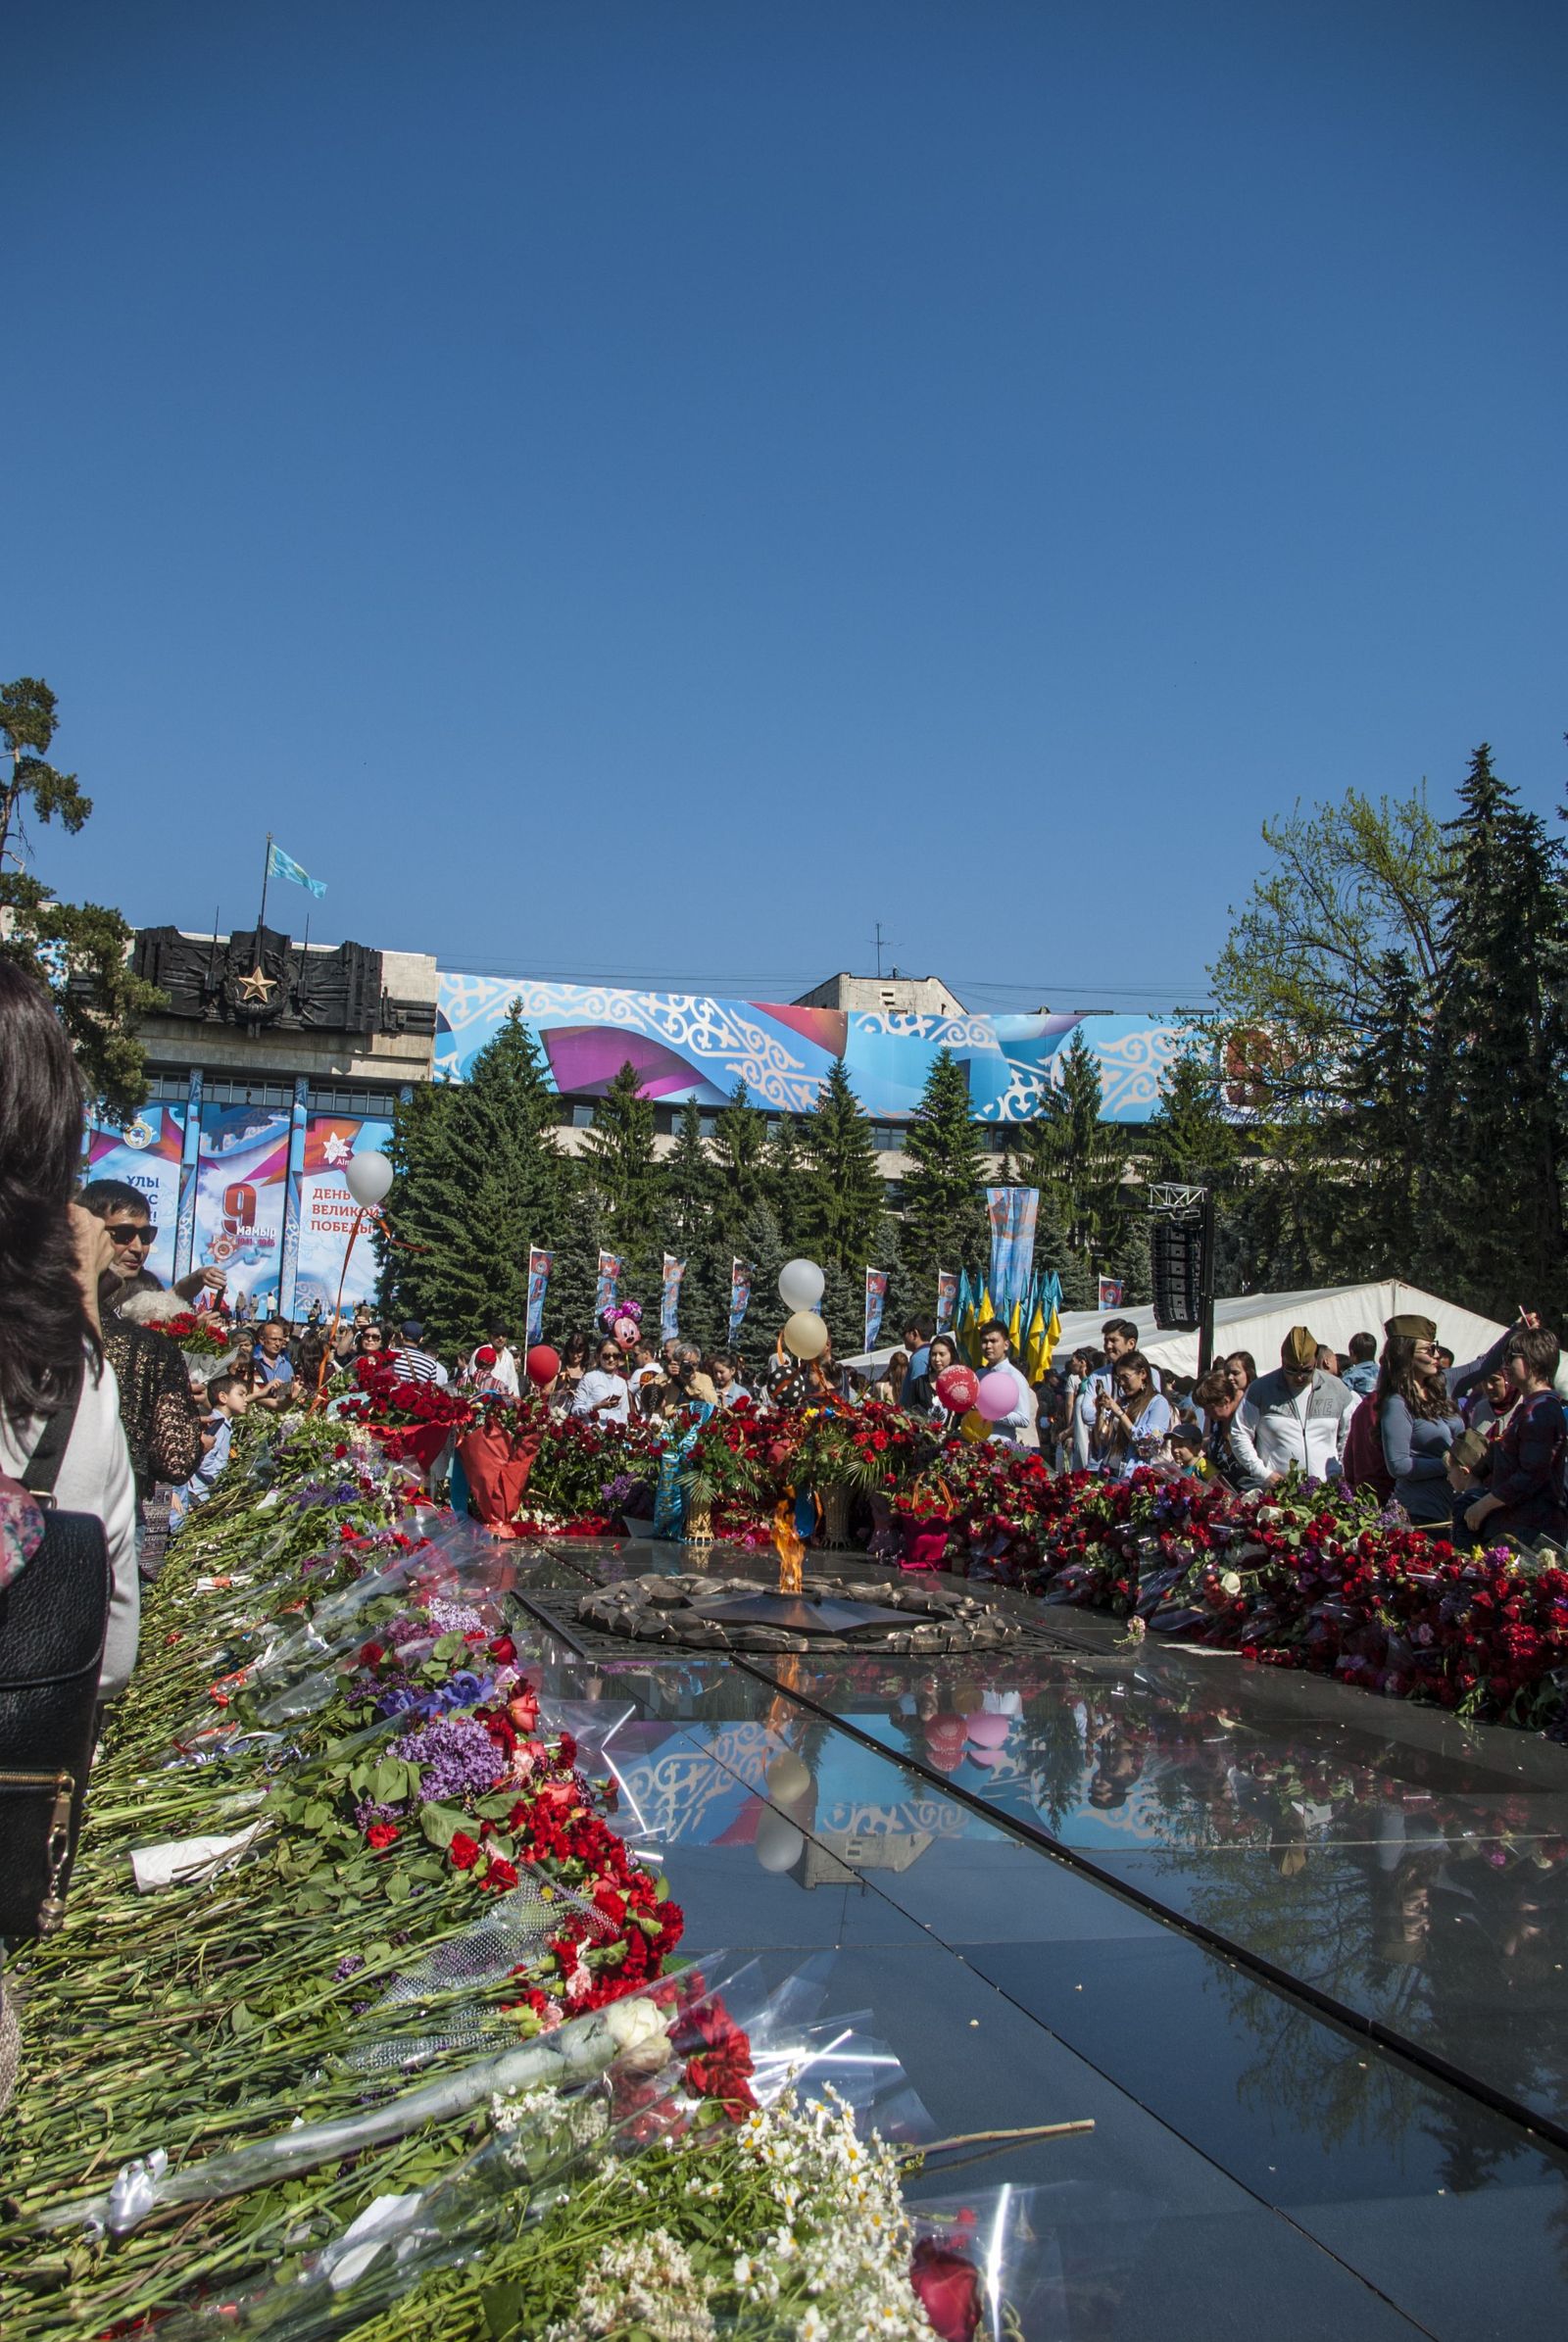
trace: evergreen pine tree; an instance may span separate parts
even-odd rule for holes
[[[764,1200],[747,1216],[734,1256],[745,1260],[752,1274],[752,1297],[737,1346],[745,1362],[747,1387],[756,1390],[758,1377],[767,1365],[784,1314],[776,1284],[785,1259],[790,1258],[773,1205]],[[723,1321],[714,1337],[714,1348],[727,1344],[730,1257],[725,1257],[722,1298]]]
[[[871,1261],[886,1202],[868,1120],[854,1094],[842,1059],[835,1060],[801,1134],[808,1174],[803,1190],[799,1243],[826,1271],[832,1264],[853,1278],[863,1279],[864,1266]],[[838,1313],[848,1321],[842,1302]]]
[[[1421,1284],[1425,1265],[1420,1256],[1420,1187],[1427,1150],[1426,1079],[1429,1024],[1418,980],[1402,952],[1384,955],[1374,996],[1376,1004],[1349,1066],[1348,1086],[1352,1100],[1339,1147],[1354,1173],[1339,1182],[1343,1203],[1334,1272],[1347,1280],[1399,1278]]]
[[[764,1165],[767,1201],[776,1220],[786,1258],[794,1256],[799,1244],[804,1207],[804,1192],[808,1176],[803,1163],[798,1124],[794,1115],[780,1114],[770,1136]]]
[[[985,1198],[986,1163],[976,1141],[965,1071],[946,1048],[936,1057],[905,1138],[905,1148],[912,1163],[903,1182],[903,1222],[900,1244],[903,1262],[916,1294],[916,1314],[934,1310],[938,1270],[968,1270],[974,1276],[986,1261],[989,1240]]]
[[[765,1114],[751,1105],[744,1081],[715,1117],[712,1150],[713,1178],[712,1225],[716,1245],[729,1244],[737,1248],[747,1219],[767,1197],[767,1127]]]
[[[608,1246],[625,1258],[628,1270],[640,1284],[648,1281],[650,1257],[662,1211],[663,1182],[656,1155],[654,1107],[641,1094],[641,1076],[628,1061],[620,1067],[595,1108],[593,1122],[577,1161],[584,1191],[591,1190],[597,1198]]]
[[[1140,1147],[1149,1181],[1188,1184],[1206,1183],[1222,1190],[1236,1161],[1237,1144],[1234,1128],[1221,1110],[1221,1073],[1193,1052],[1183,1052],[1167,1070],[1161,1082],[1159,1108],[1145,1127]]]
[[[1563,1180],[1568,1145],[1563,1093],[1568,1077],[1568,934],[1562,847],[1493,769],[1489,746],[1476,750],[1455,819],[1444,826],[1448,851],[1429,1063],[1427,1131],[1428,1164],[1422,1210],[1426,1254],[1440,1291],[1509,1322],[1521,1300],[1558,1319],[1568,1296],[1564,1263]]]
[[[387,1205],[392,1228],[404,1241],[427,1246],[421,1254],[393,1252],[398,1304],[423,1320],[426,1342],[443,1349],[476,1343],[496,1321],[520,1340],[526,1321],[528,1246],[556,1243],[564,1224],[567,1169],[554,1142],[558,1102],[546,1082],[534,1040],[514,1006],[502,1027],[475,1058],[467,1082],[441,1094],[441,1103],[412,1101],[395,1109],[392,1156],[397,1173]]]
[[[1124,1239],[1122,1179],[1128,1148],[1122,1133],[1102,1121],[1102,1090],[1098,1061],[1079,1030],[1061,1058],[1062,1080],[1048,1093],[1042,1111],[1033,1121],[1019,1125],[1009,1153],[1014,1177],[1022,1184],[1053,1191],[1070,1251],[1088,1260],[1105,1260]]]
[[[600,1249],[617,1250],[611,1241],[606,1213],[596,1187],[584,1177],[580,1159],[568,1163],[568,1190],[562,1233],[555,1248],[554,1266],[543,1312],[543,1337],[558,1348],[571,1336],[580,1332],[596,1340],[602,1331],[594,1317]],[[637,1297],[644,1303],[644,1324],[658,1328],[657,1303],[650,1314],[647,1293],[636,1290],[630,1277],[622,1277],[616,1297]]]
[[[696,1253],[709,1238],[713,1208],[714,1174],[707,1144],[702,1135],[700,1110],[695,1100],[688,1100],[681,1111],[673,1147],[663,1164],[662,1239],[664,1247],[686,1260]]]

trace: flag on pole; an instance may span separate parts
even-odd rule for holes
[[[947,1335],[952,1331],[959,1296],[960,1278],[957,1273],[939,1271],[937,1281],[937,1306],[934,1332]]]
[[[1051,1348],[1046,1316],[1041,1297],[1037,1292],[1027,1325],[1022,1334],[1020,1345],[1023,1370],[1030,1384],[1036,1383],[1050,1364]]]
[[[889,1279],[886,1272],[867,1267],[865,1273],[863,1348],[869,1350],[874,1346],[881,1329]]]
[[[748,1310],[751,1294],[751,1273],[747,1264],[735,1259],[732,1264],[731,1295],[728,1330],[728,1343],[732,1348],[737,1342]]]
[[[273,842],[269,849],[267,877],[282,879],[301,886],[318,898],[325,898],[326,884],[310,876],[300,864]]]
[[[526,1342],[530,1347],[541,1340],[543,1307],[554,1259],[553,1251],[530,1246],[528,1257]]]
[[[977,1302],[966,1272],[960,1272],[960,1292],[956,1324],[956,1339],[960,1353],[972,1366],[978,1357],[977,1332]]]
[[[599,1322],[613,1309],[623,1263],[620,1257],[601,1248],[598,1257],[598,1266],[594,1319]]]
[[[662,1271],[661,1312],[661,1340],[678,1339],[678,1308],[680,1288],[686,1264],[667,1252],[662,1255]]]
[[[986,1189],[988,1216],[991,1228],[990,1284],[997,1314],[1009,1319],[1014,1304],[1024,1302],[1031,1288],[1039,1189],[1016,1186],[1004,1186]]]

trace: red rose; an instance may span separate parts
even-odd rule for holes
[[[527,1687],[508,1700],[508,1713],[514,1726],[522,1732],[531,1733],[536,1730],[538,1719],[538,1704],[537,1695],[531,1687]]]
[[[514,1664],[516,1655],[514,1642],[510,1635],[503,1635],[491,1640],[488,1647],[490,1656],[503,1666]]]
[[[395,1825],[383,1822],[370,1825],[366,1831],[367,1843],[377,1852],[384,1850],[397,1840],[400,1832]]]
[[[472,1869],[477,1861],[480,1853],[479,1844],[465,1832],[459,1831],[454,1834],[449,1847],[449,1857],[454,1867],[465,1872]]]
[[[910,2282],[930,2322],[942,2342],[971,2342],[978,2329],[982,2309],[982,2293],[978,2272],[971,2262],[928,2238],[921,2238],[915,2246],[910,2269]]]

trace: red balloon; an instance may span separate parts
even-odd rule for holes
[[[549,1345],[537,1344],[526,1352],[525,1369],[529,1381],[539,1387],[543,1387],[557,1377],[562,1369],[559,1354]]]
[[[935,1389],[939,1402],[951,1413],[960,1416],[975,1405],[980,1387],[978,1378],[972,1369],[965,1365],[954,1364],[944,1369],[937,1377]]]

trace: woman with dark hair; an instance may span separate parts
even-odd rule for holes
[[[588,1336],[576,1331],[567,1338],[562,1353],[562,1383],[568,1402],[574,1398],[577,1387],[590,1367],[590,1342]]]
[[[1434,1340],[1421,1335],[1390,1334],[1386,1340],[1373,1400],[1387,1469],[1393,1480],[1395,1499],[1416,1525],[1448,1528],[1453,1508],[1446,1474],[1448,1451],[1465,1427],[1449,1391]]]
[[[1225,1368],[1237,1382],[1244,1399],[1248,1389],[1259,1378],[1254,1356],[1248,1350],[1238,1350],[1227,1355],[1222,1362]]]
[[[134,1490],[114,1375],[104,1356],[97,1307],[98,1281],[109,1267],[110,1244],[102,1223],[71,1203],[82,1147],[84,1096],[66,1034],[43,988],[12,962],[0,959],[0,1472],[20,1481],[55,1417],[69,1424],[52,1490],[60,1510],[96,1515],[104,1525],[114,1588],[99,1691],[106,1700],[124,1690],[134,1663],[139,1621]]]
[[[1568,1417],[1554,1387],[1560,1356],[1558,1337],[1550,1330],[1525,1320],[1508,1335],[1504,1352],[1506,1371],[1520,1396],[1506,1417],[1502,1433],[1471,1474],[1449,1470],[1465,1530],[1494,1543],[1505,1538],[1528,1545],[1568,1539]]]
[[[1141,1351],[1134,1350],[1115,1359],[1112,1388],[1098,1400],[1091,1451],[1095,1465],[1111,1479],[1128,1480],[1140,1466],[1156,1460],[1176,1417],[1170,1401],[1154,1388],[1152,1364]]]

